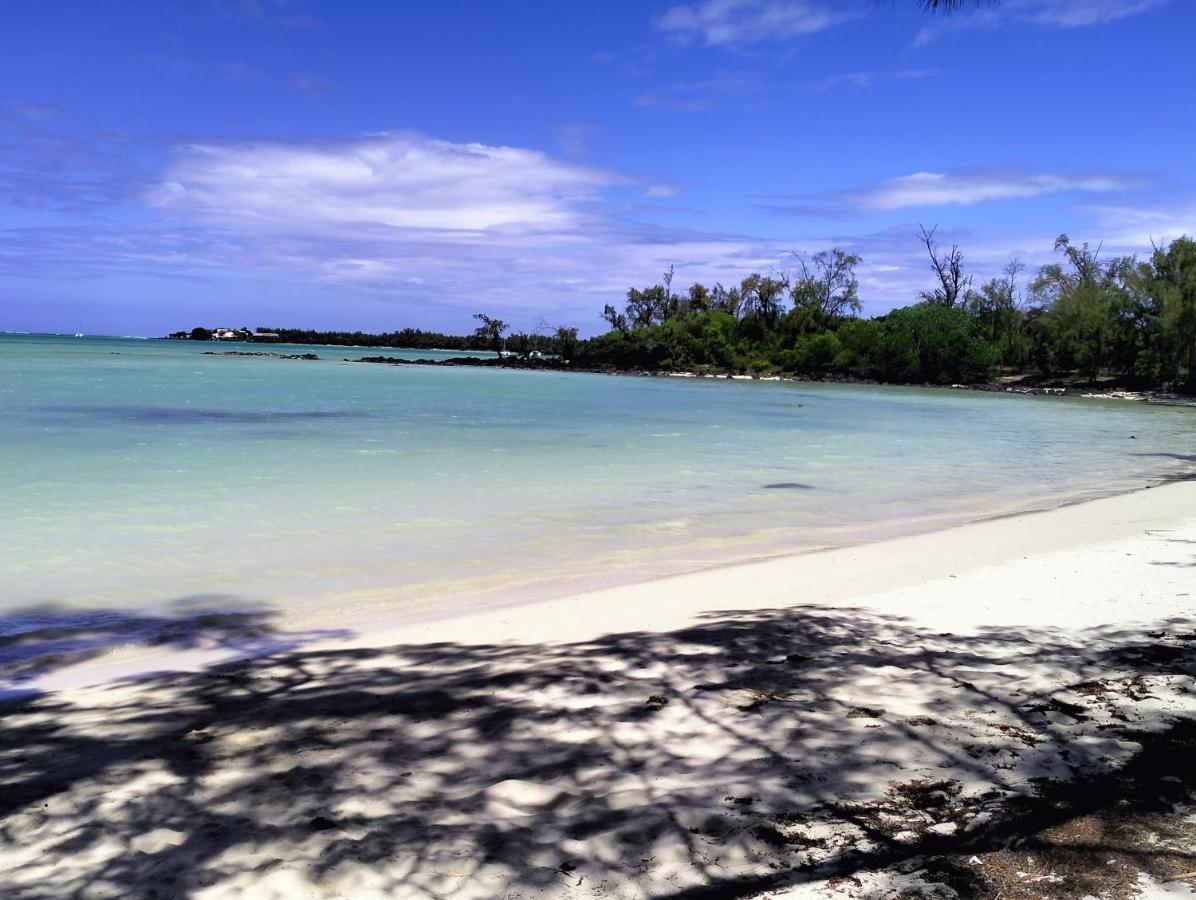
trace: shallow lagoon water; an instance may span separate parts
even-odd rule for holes
[[[47,615],[85,618],[98,610],[133,614],[219,608],[338,611],[378,607],[455,594],[547,590],[580,583],[601,583],[915,530],[1139,487],[1192,468],[1196,411],[1139,404],[925,389],[366,365],[349,362],[376,349],[0,335],[0,497],[0,610],[11,632]],[[230,350],[318,353],[317,361],[214,355]]]

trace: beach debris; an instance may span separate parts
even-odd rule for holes
[[[749,806],[757,802],[759,798],[752,796],[736,797],[738,796],[729,795],[724,798],[726,802],[741,806]]]
[[[851,709],[847,714],[847,719],[870,718],[874,719],[883,717],[885,710],[871,707],[859,706]]]

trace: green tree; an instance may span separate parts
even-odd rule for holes
[[[625,310],[628,323],[634,328],[643,328],[665,320],[668,306],[666,290],[660,285],[654,285],[643,289],[630,288],[627,293]]]
[[[831,320],[858,313],[861,308],[855,271],[861,257],[836,248],[809,256],[794,254],[798,269],[789,282],[790,296],[795,308],[805,310],[817,326],[825,327]]]
[[[482,323],[474,330],[474,336],[488,348],[497,354],[501,354],[503,347],[503,335],[509,329],[509,325],[501,320],[479,312],[472,317]]]
[[[556,327],[553,336],[553,350],[560,359],[565,362],[571,361],[575,356],[578,344],[578,328],[561,325]]]
[[[1173,240],[1167,247],[1156,246],[1150,259],[1151,295],[1157,299],[1162,321],[1172,353],[1172,362],[1169,367],[1173,377],[1183,378],[1189,389],[1196,389],[1196,240],[1184,236]]]
[[[968,383],[984,380],[988,377],[996,355],[993,346],[976,333],[973,321],[963,309],[926,302],[894,310],[884,317],[880,339],[872,349],[871,367],[883,380],[945,384],[950,383]]]
[[[755,319],[766,328],[774,324],[781,313],[781,300],[785,294],[785,283],[779,279],[753,273],[739,283],[739,317],[745,319]]]
[[[608,304],[604,306],[602,315],[604,319],[610,326],[614,330],[626,335],[630,328],[625,314],[618,312],[612,305]]]
[[[704,312],[712,309],[714,305],[711,293],[705,286],[699,283],[693,283],[688,290],[687,303],[688,311],[693,312]]]
[[[1001,277],[988,280],[977,290],[967,290],[964,299],[964,306],[978,325],[981,333],[991,343],[997,347],[999,361],[1002,365],[1019,366],[1026,361],[1026,341],[1022,331],[1023,313],[1017,287],[1017,277],[1024,268],[1024,262],[1014,257],[1005,267]]]
[[[1116,316],[1119,303],[1124,300],[1122,279],[1127,267],[1127,260],[1114,260],[1106,265],[1099,260],[1099,246],[1093,250],[1087,243],[1076,246],[1065,233],[1055,241],[1055,250],[1063,256],[1063,262],[1044,265],[1031,285],[1031,293],[1046,309],[1041,323],[1051,347],[1052,361],[1055,367],[1068,370],[1075,369],[1093,381],[1109,360],[1117,328]]]

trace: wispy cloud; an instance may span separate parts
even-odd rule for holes
[[[219,63],[219,69],[222,80],[229,84],[248,85],[260,82],[263,76],[261,71],[241,61],[230,60]]]
[[[876,74],[871,72],[860,71],[856,72],[848,72],[826,77],[809,84],[810,89],[818,91],[825,91],[840,87],[868,88],[875,84]]]
[[[25,103],[0,103],[0,117],[6,117],[10,115],[33,121],[49,121],[64,117],[65,112],[61,107],[51,104]]]
[[[1053,0],[1029,2],[1023,1],[1014,5],[1014,12],[1029,20],[1040,24],[1064,27],[1078,27],[1102,24],[1145,13],[1169,4],[1173,0]]]
[[[1006,0],[998,7],[941,19],[919,31],[915,39],[915,45],[925,45],[947,34],[980,28],[995,28],[1005,23],[1026,24],[1048,27],[1074,28],[1099,25],[1150,12],[1168,5],[1175,0]]]
[[[644,195],[649,198],[660,199],[673,197],[678,195],[681,190],[680,186],[673,184],[651,184],[644,191]]]
[[[898,69],[900,70],[878,72],[864,71],[848,72],[830,76],[806,84],[807,89],[821,92],[843,87],[863,89],[871,88],[878,83],[886,81],[905,81],[920,80],[934,77],[940,74],[937,69]]]
[[[1092,217],[1107,243],[1116,248],[1141,248],[1149,246],[1153,242],[1166,242],[1185,235],[1196,237],[1196,196],[1176,202],[1163,204],[1096,204],[1083,206],[1080,211]]]
[[[133,198],[144,175],[141,156],[147,150],[126,134],[114,131],[98,131],[78,121],[65,110],[51,106],[0,102],[0,203],[23,209],[88,214]]]
[[[300,0],[213,0],[212,5],[219,16],[236,21],[254,22],[266,25],[293,28],[307,28],[316,24],[315,18],[304,10],[307,4]]]
[[[131,247],[119,255],[123,265],[170,265],[311,275],[317,280],[409,302],[468,307],[480,296],[517,316],[523,309],[591,317],[602,307],[594,298],[618,298],[630,282],[653,279],[669,264],[688,260],[693,276],[714,279],[776,264],[783,251],[770,242],[741,236],[657,228],[625,219],[635,193],[662,199],[677,193],[675,184],[642,182],[524,148],[452,143],[413,133],[390,133],[340,141],[205,142],[182,147],[160,181],[146,193],[145,204],[167,217],[164,232],[189,236],[176,252],[156,234],[130,239],[145,255],[133,260]]]
[[[572,123],[563,123],[555,126],[553,130],[562,151],[569,156],[583,156],[588,152],[591,141],[603,132],[603,127],[595,123],[576,122]]]
[[[693,112],[707,111],[717,108],[720,102],[732,98],[739,98],[760,91],[760,85],[753,76],[743,73],[724,73],[700,80],[676,82],[664,85],[656,89],[634,97],[635,106]]]
[[[556,160],[539,151],[474,143],[449,143],[413,133],[387,133],[348,141],[201,143],[183,148],[163,179],[146,195],[149,206],[210,220],[233,221],[255,230],[293,230],[304,225],[343,226],[359,223],[394,229],[430,229],[459,232],[520,229],[538,232],[578,224],[584,207],[605,187],[622,182],[618,175]]]
[[[1028,198],[1045,194],[1065,192],[1104,192],[1121,190],[1133,186],[1133,182],[1118,176],[1103,174],[1078,175],[1017,169],[970,169],[943,173],[919,172],[891,179],[868,187],[826,195],[826,199],[866,210],[885,211],[924,206],[970,205],[986,201],[1014,198]]]
[[[699,41],[708,46],[735,46],[767,41],[782,41],[822,31],[859,16],[859,12],[800,0],[704,0],[698,3],[673,6],[656,20],[656,28],[683,42]]]
[[[290,86],[296,90],[307,93],[313,94],[322,92],[325,86],[322,80],[314,76],[304,73],[297,73],[289,79]]]
[[[750,271],[770,271],[787,266],[788,251],[815,251],[838,245],[864,254],[861,284],[873,312],[910,300],[928,279],[912,224],[867,234],[805,232],[800,238],[653,226],[634,217],[648,209],[642,198],[667,201],[679,188],[664,172],[639,180],[528,148],[442,141],[409,131],[333,140],[201,140],[167,150],[169,160],[152,179],[111,168],[102,147],[79,159],[68,155],[72,142],[8,148],[7,164],[20,180],[0,180],[0,194],[39,208],[85,210],[74,218],[30,218],[27,226],[0,228],[0,268],[12,275],[61,279],[140,275],[217,284],[222,277],[282,280],[313,290],[327,284],[341,303],[347,293],[398,306],[400,317],[439,307],[467,317],[480,300],[526,328],[542,317],[596,328],[603,303],[618,302],[629,284],[651,284],[668,265],[676,265],[679,280],[734,283]],[[899,210],[924,204],[954,204],[1056,191],[1112,191],[1126,182],[1117,176],[971,170],[964,172],[918,173],[856,190],[811,199],[839,210]],[[1053,234],[1004,240],[956,231],[978,275],[998,271],[1007,254],[1029,247],[1048,255]],[[1142,214],[1125,229],[1162,234],[1159,224],[1182,230],[1184,209]],[[1113,221],[1127,215],[1109,208],[1093,213]],[[50,158],[60,158],[60,169],[48,168]]]

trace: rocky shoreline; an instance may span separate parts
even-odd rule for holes
[[[287,354],[265,351],[204,351],[202,355],[223,356],[254,357],[265,357],[283,359],[317,360],[321,358],[316,353]]]
[[[720,372],[676,371],[657,371],[642,369],[621,369],[614,367],[577,366],[550,359],[506,359],[465,356],[440,360],[379,356],[360,357],[355,362],[394,365],[499,368],[535,371],[548,371],[640,377],[693,378],[813,383],[904,386],[1041,396],[1062,396],[1144,402],[1165,405],[1196,407],[1196,397],[1170,392],[1143,390],[1127,390],[1120,386],[1105,387],[1088,385],[1012,382],[985,382],[970,384],[896,384],[846,376],[817,377],[806,375],[757,375]]]

